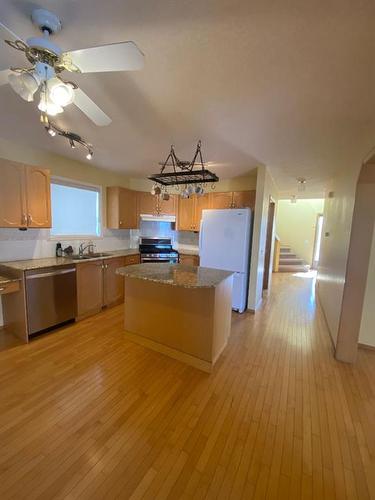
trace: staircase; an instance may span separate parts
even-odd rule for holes
[[[292,273],[300,272],[306,272],[310,270],[310,266],[306,265],[303,260],[299,258],[296,254],[292,253],[291,248],[286,246],[281,246],[280,251],[279,263],[278,272],[294,272]]]

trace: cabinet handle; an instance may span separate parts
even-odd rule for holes
[[[28,214],[27,218],[28,224],[31,224],[33,220],[32,215],[30,214]]]
[[[22,225],[26,225],[27,223],[27,217],[25,213],[23,213],[22,216],[21,223]]]

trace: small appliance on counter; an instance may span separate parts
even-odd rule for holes
[[[234,272],[232,305],[233,309],[241,313],[246,309],[247,305],[250,259],[250,250],[252,227],[252,214],[250,208],[244,209],[227,209],[203,210],[199,238],[199,246],[200,266],[230,271]]]
[[[147,263],[153,262],[160,263],[168,263],[177,264],[179,261],[179,255],[177,251],[172,247],[172,238],[158,238],[140,237],[140,242],[139,247],[141,263]]]

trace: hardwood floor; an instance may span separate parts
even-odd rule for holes
[[[117,307],[55,333],[0,353],[0,498],[33,499],[111,499],[116,498],[147,499],[214,498],[225,499],[280,498],[375,499],[375,352],[361,350],[356,366],[341,364],[333,359],[331,342],[320,309],[316,309],[311,280],[276,274],[272,292],[263,310],[256,315],[234,315],[231,339],[213,374],[209,375],[125,340],[122,336],[122,306]]]

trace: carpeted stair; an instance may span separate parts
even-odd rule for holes
[[[279,265],[279,272],[306,272],[310,270],[310,266],[306,265],[302,259],[298,257],[295,253],[293,253],[290,247],[286,246],[281,246],[280,252]]]

